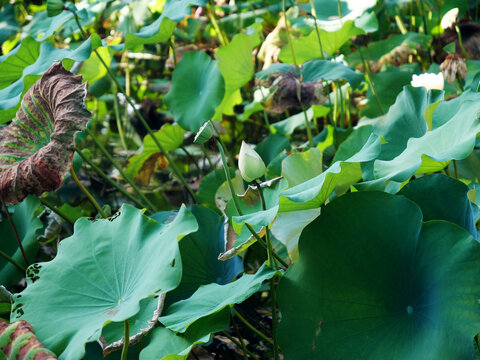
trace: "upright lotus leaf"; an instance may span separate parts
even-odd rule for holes
[[[263,282],[271,278],[276,275],[280,275],[282,271],[271,269],[264,263],[261,268],[254,274],[244,274],[240,279],[225,285],[221,285],[213,283],[201,286],[190,298],[175,303],[170,306],[164,316],[160,317],[159,321],[171,330],[182,333],[197,320],[218,312],[228,306],[242,302],[258,291]]]
[[[55,62],[42,77],[25,95],[20,108],[11,124],[0,129],[0,196],[4,201],[15,204],[20,202],[29,194],[40,195],[44,192],[57,190],[68,172],[72,164],[76,133],[85,129],[86,125],[90,118],[90,114],[85,105],[86,89],[86,84],[82,84],[81,78],[65,70],[61,62]]]
[[[218,62],[218,67],[225,81],[225,94],[221,104],[217,109],[215,114],[214,119],[221,120],[222,113],[229,115],[234,115],[233,106],[243,101],[238,91],[254,77],[254,58],[252,54],[253,49],[260,43],[259,33],[255,32],[250,35],[244,34],[236,34],[228,45],[219,48],[215,55]]]
[[[186,360],[191,350],[195,344],[210,342],[211,333],[219,332],[228,328],[230,321],[230,308],[225,308],[220,311],[199,319],[189,326],[184,334],[179,334],[172,331],[165,327],[159,327],[154,330],[149,345],[144,348],[140,354],[140,360]]]
[[[213,116],[216,108],[222,101],[225,91],[225,83],[216,61],[212,61],[206,53],[202,52],[189,52],[185,54],[172,75],[172,86],[169,92],[164,98],[165,103],[174,116],[176,122],[186,130],[197,132],[202,124]]]
[[[181,277],[181,260],[178,247],[178,240],[182,235],[186,235],[197,229],[195,218],[183,205],[174,221],[164,225],[143,215],[141,211],[125,204],[116,218],[98,220],[93,222],[84,217],[75,222],[74,235],[60,243],[58,254],[53,261],[32,265],[27,272],[27,288],[19,294],[15,295],[11,320],[21,319],[29,321],[35,329],[39,339],[63,359],[81,359],[85,351],[85,343],[99,339],[103,327],[109,322],[122,322],[138,313],[140,309],[140,301],[169,291],[177,286]]]
[[[342,63],[338,62],[323,60],[313,60],[303,64],[301,73],[303,81],[333,80],[344,79],[350,83],[353,88],[358,88],[364,79],[363,74],[356,72],[351,68],[346,66]]]
[[[132,177],[136,178],[151,160],[154,160],[154,164],[148,173],[148,178],[156,169],[157,165],[157,161],[161,154],[158,147],[149,133],[143,138],[143,148],[140,154],[134,155],[129,159],[126,174]],[[172,125],[167,123],[162,126],[162,128],[154,133],[155,137],[162,146],[166,152],[168,152],[176,149],[182,145],[184,138],[185,131],[181,127],[176,124]]]
[[[39,79],[38,75],[45,73],[54,62],[67,59],[75,61],[83,61],[89,58],[92,51],[102,44],[98,36],[94,34],[73,50],[65,48],[56,48],[49,42],[42,42],[39,49],[35,41],[28,37],[22,41],[22,46],[25,45],[25,52],[21,48],[6,60],[0,63],[0,123],[4,123],[10,121],[16,110],[20,108],[19,102],[26,91]],[[9,66],[7,68],[2,65],[8,62]],[[26,53],[25,60],[28,62],[24,62],[24,56]]]
[[[53,360],[58,358],[53,353],[42,345],[35,335],[32,327],[27,321],[19,321],[9,324],[3,321],[0,321],[0,356],[3,359],[21,360],[32,359]]]
[[[326,206],[319,217],[303,230],[299,243],[299,260],[290,267],[280,282],[277,294],[282,317],[278,332],[278,340],[286,359],[349,359],[354,353],[356,359],[422,360],[427,359],[473,359],[473,339],[480,327],[480,303],[479,264],[480,246],[467,231],[456,225],[445,221],[431,221],[423,223],[421,210],[416,204],[404,197],[378,192],[354,192],[340,197]]]
[[[37,231],[43,227],[42,223],[35,214],[40,204],[40,200],[34,196],[28,196],[23,202],[12,207],[13,211],[11,215],[28,260],[33,263],[35,260],[39,246],[37,239]],[[0,249],[19,263],[26,267],[24,259],[13,231],[11,225],[5,215],[0,223],[0,228],[1,240]],[[20,270],[2,257],[0,259],[0,284],[7,286],[13,285],[25,276],[25,272]]]
[[[293,187],[319,175],[323,172],[322,161],[322,151],[317,148],[311,148],[306,151],[293,153],[285,158],[282,162],[282,176],[287,180],[289,187]]]
[[[422,210],[424,221],[435,220],[445,220],[456,224],[469,231],[474,238],[477,238],[477,229],[475,225],[478,215],[478,207],[471,202],[467,195],[469,188],[462,182],[441,174],[434,174],[421,177],[406,184],[398,194],[403,195],[416,203]]]
[[[172,34],[176,26],[176,24],[190,14],[190,5],[202,6],[206,5],[204,0],[169,0],[165,2],[162,15],[159,17],[152,23],[144,27],[137,33],[129,33],[126,35],[125,46],[126,49],[134,49],[146,44],[153,44],[168,41]]]
[[[476,139],[476,135],[480,130],[480,121],[478,115],[480,108],[480,94],[477,93],[475,101],[468,98],[463,102],[459,111],[450,119],[442,125],[427,132],[421,137],[409,139],[406,147],[402,153],[390,160],[376,160],[374,166],[374,174],[377,179],[383,178],[401,182],[406,180],[415,173],[419,171],[426,156],[432,160],[438,162],[444,162],[454,159],[461,160],[467,157],[472,151],[475,145]]]

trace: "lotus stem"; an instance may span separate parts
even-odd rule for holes
[[[241,347],[241,344],[233,337],[225,331],[222,331],[222,334],[234,343],[237,347]],[[246,348],[244,349],[246,350],[248,355],[253,358],[253,359],[258,360],[258,358]]]
[[[211,6],[213,2],[209,1],[206,5],[205,7],[207,11],[207,16],[211,22],[214,29],[217,34],[217,36],[221,46],[225,46],[229,44],[228,38],[220,28],[217,21],[214,8],[212,12]]]
[[[369,68],[367,63],[364,57],[362,52],[361,47],[356,48],[358,49],[362,62],[364,69],[365,77],[368,84],[372,91],[382,115],[386,113],[385,112],[376,91],[372,81],[371,81]]]
[[[115,85],[114,87],[113,102],[116,121],[118,131],[122,145],[125,150],[128,150],[126,142],[125,137],[124,131],[119,109],[117,94],[117,89]]]
[[[285,27],[288,41],[289,45],[292,55],[293,62],[295,66],[297,66],[297,62],[292,39],[290,30],[287,17],[286,10],[286,0],[282,0],[282,10],[284,18],[285,23]]]
[[[15,237],[20,249],[26,265],[27,267],[30,265],[28,260],[23,246],[16,227],[14,222],[10,214],[7,206],[3,198],[0,197],[3,207],[8,219]]]
[[[41,203],[46,207],[47,207],[52,211],[61,217],[66,221],[72,225],[75,223],[61,210],[44,198],[40,198]]]
[[[127,319],[125,320],[124,321],[124,331],[123,346],[121,356],[121,360],[126,360],[129,346],[129,320]]]
[[[231,321],[233,325],[235,331],[237,335],[240,342],[241,347],[243,351],[244,359],[247,360],[248,360],[247,349],[244,341],[243,338],[240,333],[237,325],[235,321],[231,315]]]
[[[92,195],[86,188],[79,180],[73,168],[71,166],[70,173],[74,181],[80,189],[87,197],[90,202],[98,212],[103,218],[107,218],[108,217],[106,214]]]
[[[462,40],[462,36],[459,28],[458,25],[455,25],[455,29],[458,37],[459,45],[464,55],[467,60],[471,60],[471,58],[469,54],[468,53],[465,48]]]
[[[237,318],[251,330],[256,334],[269,343],[273,346],[274,345],[274,341],[260,331],[251,324],[249,323],[247,319],[246,319],[240,314],[236,308],[234,308],[234,313]]]
[[[307,134],[307,136],[309,144],[310,147],[314,147],[314,144],[312,132],[310,125],[310,122],[307,115],[305,107],[303,104],[301,104],[303,113],[304,114],[304,118]]]
[[[24,272],[26,272],[26,268],[22,265],[19,263],[14,259],[7,254],[1,250],[0,251],[0,256],[11,263],[21,271]]]
[[[457,161],[454,159],[453,161],[455,174],[455,178],[458,180],[459,179],[458,166]]]

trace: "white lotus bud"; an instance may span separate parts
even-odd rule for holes
[[[458,13],[459,15],[459,10],[458,8],[454,8],[450,10],[442,17],[441,21],[441,25],[440,23],[442,29],[446,29],[450,28],[457,23]]]
[[[239,155],[239,159],[238,163],[240,172],[243,179],[248,182],[252,182],[254,180],[259,178],[265,174],[266,169],[265,165],[263,161],[259,155],[254,149],[253,145],[250,145],[242,141],[242,143]]]
[[[424,87],[428,90],[436,89],[443,90],[444,86],[444,78],[441,72],[437,74],[431,73],[424,73],[420,75],[413,75],[411,82],[411,85],[415,87]]]

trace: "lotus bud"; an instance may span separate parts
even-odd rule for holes
[[[239,159],[238,163],[240,172],[243,179],[248,182],[252,182],[254,180],[259,178],[265,174],[266,168],[264,163],[262,159],[252,146],[242,141],[242,143],[239,155]]]
[[[426,73],[419,75],[413,75],[411,85],[415,87],[424,87],[428,90],[436,89],[439,90],[443,90],[444,86],[444,78],[441,72],[437,74],[431,73]]]
[[[62,12],[64,8],[64,4],[63,0],[47,0],[47,5],[46,3],[47,11],[47,16],[50,17],[56,16]]]
[[[442,17],[441,21],[441,25],[440,23],[442,29],[446,29],[450,28],[456,24],[459,12],[459,8],[454,8],[450,10]]]
[[[444,76],[448,83],[452,84],[456,79],[466,79],[467,69],[465,61],[455,54],[449,54],[445,59],[440,66],[440,68]]]

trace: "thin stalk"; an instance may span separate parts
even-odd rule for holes
[[[114,187],[130,200],[138,206],[142,208],[146,207],[150,213],[154,213],[156,210],[148,205],[143,204],[136,198],[129,193],[121,186],[116,182],[111,179],[95,164],[89,159],[79,150],[76,151],[79,155],[95,172],[112,186]]]
[[[124,321],[124,338],[121,356],[121,360],[126,360],[129,346],[129,320],[127,319],[125,320]]]
[[[2,257],[16,267],[21,271],[24,273],[26,272],[26,268],[11,257],[7,254],[1,250],[0,251],[0,256]]]
[[[194,158],[183,145],[179,147],[186,155],[189,158],[190,162],[194,164],[197,169],[198,172],[204,175],[205,175],[204,171],[202,171],[196,162]]]
[[[234,313],[237,318],[246,326],[256,334],[269,343],[273,346],[274,345],[274,341],[268,337],[256,328],[251,324],[235,309],[234,308]]]
[[[204,153],[205,157],[207,160],[211,169],[211,170],[215,169],[215,168],[212,162],[204,145],[205,144],[201,144],[201,148],[203,153]]]
[[[461,33],[459,28],[457,24],[456,23],[455,28],[456,32],[458,37],[459,45],[464,55],[467,60],[471,60],[471,58],[467,51],[466,50],[463,44]]]
[[[237,347],[241,347],[241,344],[233,337],[225,331],[222,331],[222,334],[234,343]],[[247,354],[251,357],[256,360],[258,360],[258,358],[252,353],[247,349],[246,348]]]
[[[351,108],[350,93],[348,88],[347,87],[346,96],[346,114],[348,127],[350,128],[352,127],[351,112]]]
[[[3,207],[8,219],[15,237],[20,249],[26,265],[27,267],[30,265],[28,260],[23,246],[16,227],[14,222],[10,214],[7,206],[3,198],[0,197]]]
[[[243,338],[240,333],[237,325],[232,316],[231,318],[232,324],[240,342],[244,357],[245,360],[248,360],[247,349],[244,341]]]
[[[408,32],[405,26],[403,21],[399,15],[395,15],[394,18],[399,29],[402,35],[404,35]]]
[[[453,161],[455,174],[455,178],[458,179],[459,179],[458,166],[457,161],[454,159]]]
[[[337,0],[337,9],[339,18],[342,19],[341,3],[340,0]]]
[[[87,197],[90,202],[98,212],[103,218],[107,218],[107,216],[103,210],[98,203],[91,194],[79,180],[73,168],[71,166],[70,173],[74,181],[80,189]]]
[[[118,81],[117,79],[96,49],[93,49],[95,53],[104,67],[107,71],[107,73],[114,82],[121,93],[125,95],[126,100],[132,107],[135,113],[138,117],[147,131],[150,135],[157,146],[167,159],[172,170],[182,183],[187,190],[191,195],[194,200],[196,201],[195,194],[181,173],[171,157],[164,149],[162,145],[154,135],[153,131],[148,124],[142,115],[136,107],[132,99],[126,92],[122,85]],[[73,12],[77,25],[85,38],[88,38],[88,36],[81,25],[79,21],[77,13],[71,9],[67,9]]]
[[[212,24],[213,27],[216,33],[221,46],[225,46],[229,43],[228,39],[224,33],[221,30],[218,24],[215,13],[214,12],[215,10],[212,11],[211,6],[212,5],[207,3],[205,7],[207,11],[207,16]]]
[[[336,126],[338,126],[338,122],[337,124],[338,118],[338,95],[336,83],[335,82],[331,84],[334,92],[334,101],[333,116],[334,122]]]
[[[217,140],[217,146],[220,152],[228,186],[234,203],[234,206],[238,214],[241,216],[244,214],[240,207],[238,202],[238,198],[235,192],[228,168],[226,159],[224,151],[222,145]],[[244,224],[258,242],[267,250],[267,245],[265,241],[259,237],[255,230],[252,228],[250,224],[246,223]],[[274,251],[273,254],[278,261],[285,267],[288,268],[288,264],[277,254]]]
[[[316,33],[318,43],[319,43],[320,54],[320,58],[323,60],[325,59],[325,55],[323,50],[323,46],[321,40],[320,33],[318,27],[317,21],[317,17],[315,9],[313,0],[310,0],[311,10],[312,10],[311,14],[314,19],[314,25]]]
[[[306,128],[309,145],[310,147],[314,147],[313,137],[312,132],[310,125],[310,120],[309,122],[305,107],[302,103],[302,110],[304,115],[304,119]]]
[[[340,122],[341,120],[340,127],[343,128],[344,128],[345,122],[344,111],[345,113],[345,105],[342,88],[340,82],[338,82],[338,86],[340,101]]]
[[[118,131],[122,145],[125,150],[128,150],[126,143],[125,136],[123,128],[122,120],[120,114],[117,95],[117,90],[115,85],[114,84],[114,89],[113,100],[114,110],[116,121]]]
[[[52,211],[58,215],[66,221],[72,225],[75,223],[61,210],[44,198],[40,198],[41,203],[46,207],[47,207]]]
[[[156,207],[150,202],[130,177],[126,175],[122,168],[113,158],[103,145],[101,144],[92,131],[87,128],[86,130],[89,135],[102,153],[119,172],[123,179],[129,183],[144,203],[148,205],[154,212],[157,211]]]
[[[368,84],[371,89],[374,96],[381,112],[383,114],[385,114],[379,98],[372,82],[370,76],[369,68],[365,59],[363,55],[363,53],[360,47],[357,47],[358,50],[363,64],[365,75],[366,80]]]
[[[174,62],[174,66],[176,69],[177,65],[177,59],[175,50],[174,45],[174,43],[171,37],[168,42],[169,45],[171,49]]]
[[[282,0],[282,9],[285,23],[285,27],[288,40],[289,46],[291,50],[293,62],[295,66],[297,66],[297,62],[294,49],[289,26],[286,11],[286,0]]]
[[[279,359],[278,354],[278,345],[276,337],[277,327],[276,293],[274,281],[273,277],[270,281],[270,291],[272,311],[272,321],[273,339],[274,359],[277,360]],[[268,226],[266,226],[266,232],[267,247],[268,261],[270,266],[278,270],[278,266],[273,257],[273,249]],[[263,212],[266,211],[266,204],[262,189],[259,182],[255,181],[259,192]]]

